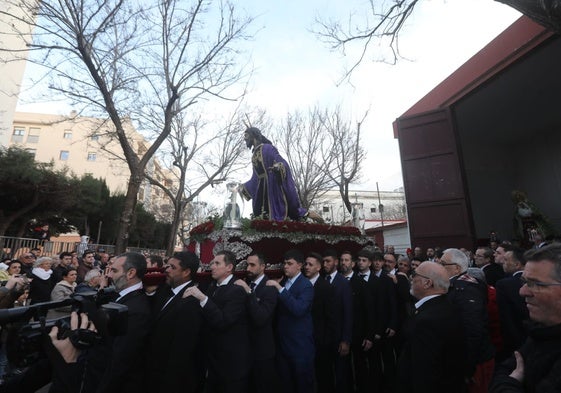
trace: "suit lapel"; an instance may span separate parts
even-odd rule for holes
[[[188,288],[194,285],[194,284],[193,280],[191,282],[180,290],[171,300],[166,306],[161,309],[159,313],[158,318],[162,317],[164,315],[174,308],[179,302],[181,302],[183,294],[187,288]]]

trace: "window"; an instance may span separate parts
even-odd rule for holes
[[[22,143],[25,133],[25,128],[21,127],[14,127],[12,138],[12,142],[17,143]]]
[[[72,131],[68,130],[65,130],[63,136],[64,139],[72,139]]]
[[[29,130],[29,134],[27,139],[27,143],[38,143],[39,141],[40,132],[40,128],[34,127],[30,127]]]
[[[94,152],[89,152],[87,156],[87,161],[96,161],[96,153]]]
[[[65,151],[64,150],[60,151],[60,154],[59,159],[63,161],[64,161],[68,160],[69,156],[69,151]]]
[[[34,159],[36,156],[36,149],[24,149],[28,152],[33,155]]]

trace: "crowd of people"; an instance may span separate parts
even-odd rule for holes
[[[284,256],[282,278],[274,279],[266,275],[267,262],[258,251],[248,256],[244,280],[236,273],[237,257],[230,251],[217,252],[210,264],[212,281],[207,285],[197,280],[200,258],[188,251],[179,252],[166,259],[134,253],[112,256],[86,251],[80,259],[71,253],[62,253],[57,261],[25,252],[16,260],[5,260],[7,279],[0,289],[0,305],[5,308],[69,298],[73,293],[111,286],[115,291],[115,302],[128,306],[128,333],[121,336],[104,336],[101,344],[86,350],[75,349],[70,341],[55,334],[50,337],[64,362],[53,362],[47,372],[34,374],[32,387],[51,382],[53,392],[316,392],[324,393],[339,392],[561,392],[561,244],[540,244],[528,252],[505,242],[474,250],[427,248],[416,247],[399,256],[390,245],[383,250],[370,246],[356,253],[326,249],[304,255],[300,250],[288,250]],[[146,272],[150,267],[163,270],[166,283],[147,285]],[[84,317],[73,325],[78,329],[96,329]],[[70,315],[68,307],[54,310],[52,316]],[[4,359],[5,373],[10,370]]]

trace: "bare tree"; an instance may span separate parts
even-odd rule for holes
[[[184,218],[186,207],[192,203],[206,187],[222,182],[232,172],[238,169],[241,164],[239,160],[243,147],[243,126],[241,121],[234,115],[221,127],[206,123],[199,116],[192,120],[188,120],[183,116],[177,116],[172,126],[172,131],[168,137],[169,151],[163,153],[171,158],[171,163],[177,176],[177,180],[172,187],[159,181],[153,177],[146,175],[149,181],[163,190],[172,202],[173,208],[172,232],[167,247],[167,253],[172,254],[179,227]]]
[[[305,114],[300,112],[288,113],[275,130],[278,145],[285,152],[287,160],[292,171],[297,190],[303,207],[309,209],[314,201],[321,197],[333,184],[326,170],[324,159],[330,146],[324,126],[324,119],[328,115],[327,110],[323,111],[317,107]]]
[[[326,131],[332,145],[329,154],[325,157],[324,161],[328,176],[338,189],[344,204],[348,212],[352,213],[352,204],[349,197],[349,185],[353,182],[358,180],[360,175],[361,164],[365,156],[365,152],[361,142],[361,126],[368,114],[368,110],[363,117],[357,124],[355,130],[350,123],[344,120],[340,108],[339,108],[324,119],[324,126]]]
[[[349,16],[345,24],[339,20],[331,20],[317,19],[314,31],[321,41],[328,45],[332,50],[339,51],[345,56],[352,52],[351,65],[345,72],[340,81],[347,80],[355,69],[371,54],[373,45],[381,43],[387,45],[393,55],[389,59],[382,56],[381,61],[395,63],[400,56],[399,49],[399,35],[407,20],[413,12],[420,0],[369,0],[369,9],[357,12]],[[561,32],[561,0],[495,0],[514,8],[546,27],[556,32]]]
[[[25,16],[19,19],[33,23],[33,41],[26,44],[31,51],[30,60],[46,68],[49,72],[50,89],[71,100],[81,111],[100,114],[110,119],[114,128],[114,136],[119,142],[130,171],[124,208],[121,216],[116,248],[118,253],[125,250],[139,189],[149,162],[171,132],[174,118],[201,101],[211,98],[237,98],[244,92],[236,94],[227,90],[244,76],[242,68],[236,66],[239,55],[235,45],[237,41],[248,38],[245,34],[251,18],[238,19],[233,4],[196,0],[188,2],[177,0],[161,0],[154,6],[147,7],[144,2],[116,0],[9,0],[11,4],[25,11]],[[130,119],[142,130],[152,131],[153,143],[144,151],[140,151],[127,134],[123,123]],[[11,48],[0,48],[7,52]]]
[[[363,20],[357,22],[358,16],[349,16],[348,22],[344,24],[340,21],[316,19],[317,25],[315,31],[316,35],[333,50],[340,51],[343,55],[347,55],[351,48],[356,46],[358,52],[350,67],[345,73],[342,80],[348,79],[352,73],[364,60],[368,54],[372,44],[385,39],[394,57],[384,60],[395,64],[399,56],[398,38],[407,18],[411,15],[419,0],[393,0],[387,1],[369,0],[369,11],[357,13]]]

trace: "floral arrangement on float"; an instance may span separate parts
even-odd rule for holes
[[[241,224],[239,228],[231,229],[223,227],[223,218],[219,216],[213,216],[207,221],[193,228],[190,232],[190,242],[188,248],[200,255],[203,265],[207,264],[217,252],[226,249],[235,253],[237,258],[243,262],[237,267],[243,269],[244,265],[243,260],[252,252],[256,250],[264,253],[268,261],[277,268],[282,261],[283,253],[290,248],[297,248],[306,253],[310,251],[321,251],[325,248],[332,247],[338,249],[356,251],[359,247],[361,248],[369,241],[361,233],[359,228],[351,226],[337,226],[325,224],[291,221],[273,221],[261,219],[240,219]]]

